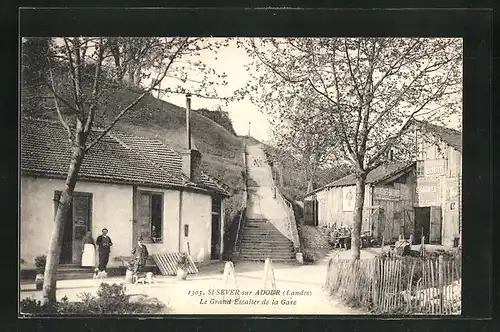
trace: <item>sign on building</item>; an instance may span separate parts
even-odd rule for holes
[[[378,187],[374,187],[374,200],[398,201],[400,200],[400,190],[395,188]]]
[[[416,197],[416,202],[417,206],[422,206],[420,207],[429,206],[435,206],[439,205],[439,194],[440,192],[439,179],[431,178],[417,178],[417,184],[415,189]]]
[[[425,160],[423,165],[424,169],[424,176],[437,176],[444,175],[445,173],[445,160],[443,159],[433,159],[429,160]]]
[[[411,199],[411,188],[409,185],[401,184],[400,187],[400,198],[401,200],[410,201]]]
[[[342,189],[343,201],[342,199],[343,205],[343,211],[346,212],[350,212],[354,211],[355,202],[356,188],[355,186],[351,186],[349,187],[343,187]]]
[[[458,196],[458,179],[456,178],[449,178],[447,179],[446,180],[446,198],[448,201],[452,201],[457,200]]]

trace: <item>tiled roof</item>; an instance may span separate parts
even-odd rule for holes
[[[433,124],[423,121],[414,120],[414,122],[417,126],[423,130],[436,136],[440,139],[447,144],[462,153],[462,134],[460,131],[453,129]]]
[[[126,135],[112,130],[98,142],[89,152],[82,163],[79,175],[80,179],[121,183],[167,187],[188,187],[197,190],[216,192],[225,195],[230,194],[220,185],[203,172],[201,181],[194,183],[182,173],[182,159],[178,153],[157,140]],[[21,123],[21,170],[26,173],[50,176],[66,177],[71,157],[71,151],[66,132],[60,123],[54,121],[28,118],[22,118]],[[98,135],[99,130],[93,130],[90,135],[90,139]]]
[[[366,184],[375,184],[384,180],[396,174],[404,171],[408,168],[414,164],[410,162],[396,162],[385,164],[380,166],[368,173],[366,180]],[[350,174],[331,183],[327,185],[317,189],[305,195],[307,196],[325,189],[327,188],[334,187],[351,186],[356,184],[356,179],[355,174]]]

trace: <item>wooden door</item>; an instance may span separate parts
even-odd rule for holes
[[[92,201],[91,198],[91,194],[79,193],[75,193],[73,196],[73,202],[72,206],[73,214],[73,221],[72,225],[73,230],[72,247],[72,262],[75,264],[81,264],[82,255],[83,249],[83,243],[82,241],[85,236],[87,231],[91,229],[91,212],[92,208],[91,205]]]
[[[306,225],[315,225],[315,220],[314,216],[315,212],[314,205],[315,200],[306,200],[304,203],[304,221]]]
[[[432,244],[441,244],[442,219],[442,214],[441,207],[439,206],[432,206],[430,209],[430,229],[429,242]]]
[[[220,259],[221,249],[221,200],[217,198],[212,198],[212,217],[211,224],[212,222],[211,235],[211,259]]]

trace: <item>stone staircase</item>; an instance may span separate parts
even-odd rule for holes
[[[274,261],[289,262],[295,262],[295,256],[293,248],[293,242],[286,237],[275,227],[265,219],[247,219],[244,227],[242,231],[242,237],[240,247],[240,259],[246,261],[265,261],[266,258],[270,258]]]
[[[81,279],[91,279],[93,276],[94,268],[90,267],[82,267],[77,264],[60,264],[58,268],[57,279],[58,280]]]

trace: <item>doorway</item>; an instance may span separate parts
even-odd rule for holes
[[[221,258],[221,212],[222,214],[221,205],[221,198],[212,197],[212,217],[211,226],[212,224],[211,231],[211,259],[217,260]]]
[[[430,207],[415,207],[415,233],[414,235],[415,243],[421,243],[423,235],[425,238],[425,243],[429,243],[430,221]]]
[[[317,199],[313,199],[315,200],[308,200],[304,201],[304,221],[305,225],[318,226],[318,203]]]
[[[92,194],[88,193],[74,192],[72,201],[69,209],[68,214],[65,218],[65,222],[60,257],[60,264],[81,264],[83,245],[82,241],[87,231],[92,229],[91,228]],[[61,195],[61,191],[56,191],[54,195],[54,216],[55,216]]]

